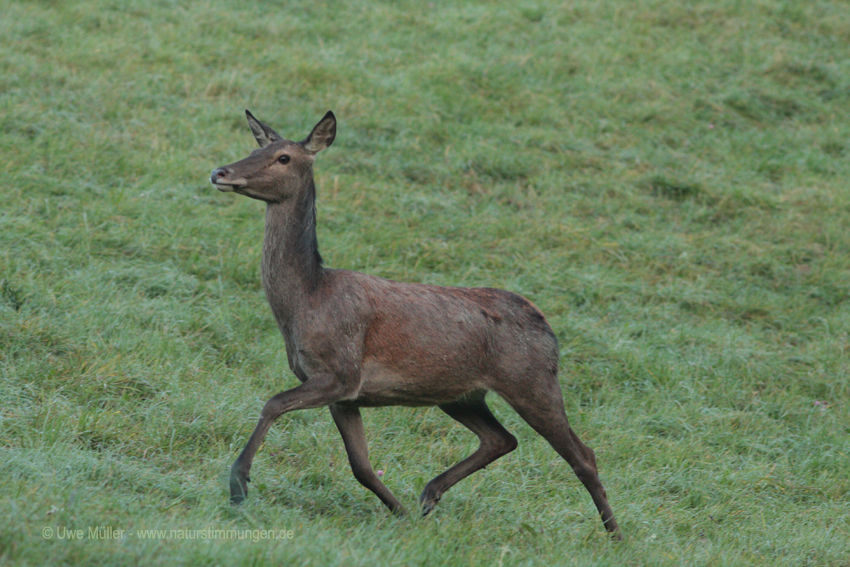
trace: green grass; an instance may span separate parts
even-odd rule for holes
[[[0,24],[0,168],[4,184],[0,220],[0,563],[31,565],[121,564],[238,565],[848,565],[850,554],[850,116],[850,14],[841,3],[776,1],[375,2],[85,1],[4,2]],[[235,510],[227,502],[227,472],[270,395],[296,384],[258,279],[263,216],[260,203],[215,191],[206,180],[211,169],[243,157],[255,145],[242,115],[245,107],[288,137],[301,139],[328,108],[339,116],[338,140],[317,162],[319,240],[327,264],[407,281],[506,288],[529,296],[547,315],[562,344],[561,377],[568,414],[579,435],[597,451],[602,477],[627,541],[608,542],[589,497],[564,462],[501,401],[492,397],[494,412],[521,441],[518,450],[451,489],[431,517],[395,519],[351,475],[339,437],[326,411],[293,412],[277,421],[254,465],[251,500]],[[372,461],[396,495],[411,509],[426,482],[475,449],[475,438],[437,410],[390,408],[364,411]],[[88,529],[99,525],[128,530],[293,530],[288,540],[88,539]],[[42,529],[85,530],[81,540],[43,538]]]

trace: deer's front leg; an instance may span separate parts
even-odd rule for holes
[[[335,404],[330,406],[331,414],[343,440],[344,444],[354,476],[363,486],[375,493],[388,508],[395,514],[400,516],[405,514],[405,510],[401,504],[388,488],[382,484],[369,462],[368,451],[365,432],[359,408],[345,405]]]
[[[296,409],[307,409],[329,405],[344,398],[347,390],[343,382],[331,374],[318,374],[297,387],[275,395],[265,404],[259,421],[247,444],[232,466],[230,480],[231,504],[238,505],[248,496],[247,484],[253,459],[262,444],[265,437],[273,422],[283,414]]]

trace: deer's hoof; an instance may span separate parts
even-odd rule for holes
[[[421,507],[422,517],[426,516],[433,511],[440,499],[439,496],[429,497],[424,497],[424,494],[420,501]]]
[[[230,503],[234,506],[241,504],[247,497],[248,492],[247,483],[250,479],[240,474],[232,472],[230,480]]]
[[[395,517],[400,518],[406,517],[407,516],[407,512],[404,507],[399,506],[393,509],[392,508],[392,513]]]
[[[441,493],[432,486],[433,480],[423,491],[420,497],[420,502],[422,513],[422,517],[426,516],[435,508],[441,497]]]

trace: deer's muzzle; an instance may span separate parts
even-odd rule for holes
[[[211,173],[210,181],[219,191],[230,192],[235,191],[236,187],[244,187],[247,183],[244,178],[230,178],[233,172],[230,168],[224,167],[215,169]]]

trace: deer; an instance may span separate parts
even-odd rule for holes
[[[260,272],[265,295],[285,343],[288,365],[301,384],[271,397],[262,409],[258,423],[230,470],[230,503],[237,506],[247,498],[252,462],[272,424],[286,412],[327,406],[341,437],[354,477],[395,514],[404,515],[406,510],[371,467],[360,408],[391,406],[435,406],[477,435],[479,449],[427,483],[419,499],[422,516],[429,515],[446,491],[466,477],[516,449],[518,440],[493,416],[484,395],[494,391],[567,462],[590,495],[611,538],[623,539],[598,473],[595,452],[581,441],[568,423],[558,375],[559,342],[543,314],[529,299],[502,289],[441,286],[398,282],[355,271],[326,268],[318,249],[316,229],[316,188],[312,169],[318,153],[330,146],[336,138],[337,119],[329,110],[302,142],[289,141],[246,111],[247,122],[259,146],[242,160],[212,170],[210,179],[215,188],[265,202],[265,221]]]

